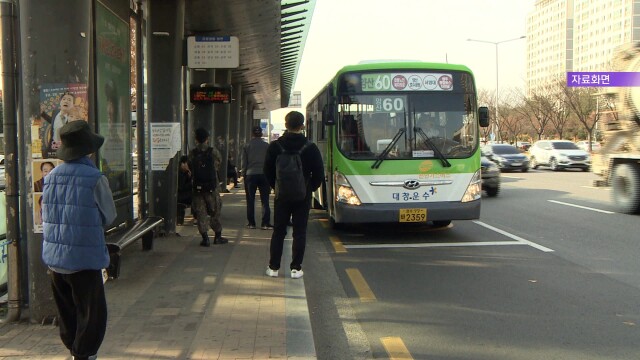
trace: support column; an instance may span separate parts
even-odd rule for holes
[[[241,165],[240,161],[241,159],[241,149],[239,146],[239,138],[241,111],[241,84],[234,84],[233,86],[232,95],[233,101],[230,105],[229,141],[229,151],[236,166],[240,169]]]
[[[3,242],[6,247],[6,253],[2,253],[3,261],[7,275],[8,311],[5,320],[11,322],[19,320],[21,313],[21,306],[24,301],[22,288],[27,278],[21,274],[25,247],[21,243],[19,220],[23,220],[20,215],[19,196],[19,156],[20,146],[18,140],[23,132],[23,127],[18,127],[17,85],[19,72],[17,64],[17,40],[16,36],[17,12],[16,5],[12,2],[0,2],[0,24],[2,36],[0,49],[2,61],[2,105],[5,165],[7,181],[5,191],[6,207],[0,210],[6,217],[5,221],[6,238]]]
[[[136,4],[136,14],[137,18],[136,25],[136,102],[136,136],[137,142],[136,146],[137,158],[138,192],[138,218],[142,219],[148,216],[147,169],[147,165],[145,159],[149,158],[145,154],[148,147],[148,142],[145,136],[145,130],[147,126],[145,104],[144,65],[144,57],[143,42],[146,38],[143,33],[143,24],[145,17],[145,13],[143,10],[142,0],[138,0]]]
[[[34,193],[33,181],[39,178],[32,173],[32,159],[55,157],[55,151],[42,151],[42,144],[48,142],[42,136],[48,124],[40,114],[47,111],[47,106],[58,108],[58,99],[64,91],[75,92],[74,105],[80,112],[74,115],[80,116],[93,113],[93,103],[89,100],[94,98],[89,76],[90,72],[90,50],[92,9],[89,1],[74,2],[72,6],[68,1],[20,0],[20,38],[21,50],[20,57],[22,72],[22,119],[25,132],[19,153],[26,155],[20,163],[26,165],[24,182],[20,189],[21,199],[21,208],[26,210],[26,228],[20,229],[24,237],[20,243],[27,248],[29,313],[31,322],[40,323],[53,319],[57,313],[50,287],[50,283],[46,267],[41,260],[42,248],[42,230],[34,227],[37,201],[41,197],[41,193]],[[93,117],[89,116],[89,123],[96,128]]]
[[[182,123],[181,90],[181,71],[183,51],[185,0],[155,0],[148,2],[148,21],[147,25],[148,53],[148,118],[151,128],[150,133],[152,137],[154,124]],[[165,220],[164,225],[165,232],[175,233],[176,207],[176,197],[168,195],[177,193],[177,176],[180,145],[176,147],[171,159],[161,159],[154,156],[153,149],[153,143],[151,143],[151,161],[149,175],[149,189],[150,215],[162,216]],[[173,138],[180,139],[179,135]],[[169,162],[166,166],[161,164]]]
[[[249,133],[252,126],[254,126],[254,120],[252,119],[253,115],[253,109],[254,105],[252,101],[249,97],[245,97],[244,108],[245,120],[243,123],[244,131],[241,135],[244,140],[244,143],[247,143],[250,139],[250,135]]]
[[[229,147],[229,138],[230,104],[213,104],[214,118],[214,132],[213,132],[210,140],[212,144],[218,147],[222,156],[222,160],[219,172],[223,185],[221,191],[224,192],[229,192],[226,188]],[[215,69],[215,83],[219,86],[229,86],[231,83],[231,71],[227,69]]]
[[[239,132],[238,137],[239,145],[241,148],[246,144],[248,140],[246,135],[249,131],[250,128],[247,125],[247,94],[241,90],[240,92],[240,96],[238,100],[239,106],[240,107],[239,112],[240,113],[239,118],[239,124],[238,122]]]

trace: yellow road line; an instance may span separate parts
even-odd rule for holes
[[[371,302],[376,301],[376,298],[366,281],[358,269],[350,268],[345,270],[359,296],[361,302]]]
[[[337,236],[330,236],[329,238],[333,246],[336,253],[347,253],[347,250]]]
[[[408,350],[405,345],[401,338],[397,337],[385,337],[380,339],[385,349],[389,356],[389,360],[409,360],[413,358]]]

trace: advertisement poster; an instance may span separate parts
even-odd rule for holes
[[[6,238],[6,221],[2,221],[4,222],[0,222],[0,234],[4,239],[0,241],[0,286],[4,286],[7,282],[8,249],[9,242]],[[6,195],[4,191],[0,191],[0,218],[6,219]]]
[[[165,171],[170,161],[181,148],[181,140],[180,123],[151,123],[151,171]]]
[[[31,196],[33,196],[33,207],[34,215],[33,213],[34,228],[33,226],[34,233],[43,233],[42,210],[42,193],[35,193]]]
[[[131,195],[131,156],[130,91],[129,76],[130,70],[129,35],[129,24],[118,17],[98,1],[96,8],[96,79],[97,109],[99,133],[105,137],[105,141],[99,152],[101,170],[107,177],[112,191],[115,198]]]
[[[32,161],[33,187],[32,185],[33,197],[33,209],[34,229],[34,233],[42,233],[43,229],[42,224],[42,217],[41,206],[42,194],[44,183],[44,178],[57,166],[63,162],[57,159],[39,159]]]
[[[60,145],[59,129],[65,124],[69,122],[78,120],[87,121],[88,117],[87,88],[87,84],[45,84],[41,85],[40,94],[40,116],[33,119],[31,125],[32,143],[32,158],[56,158],[56,151]]]

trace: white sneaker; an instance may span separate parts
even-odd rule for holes
[[[295,279],[302,278],[304,273],[303,272],[302,270],[298,270],[292,269],[291,272],[291,278]]]
[[[272,270],[269,266],[266,271],[266,275],[272,277],[278,277],[278,270]]]

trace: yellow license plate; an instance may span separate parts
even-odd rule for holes
[[[413,209],[399,209],[399,222],[427,222],[427,208],[415,208]]]

